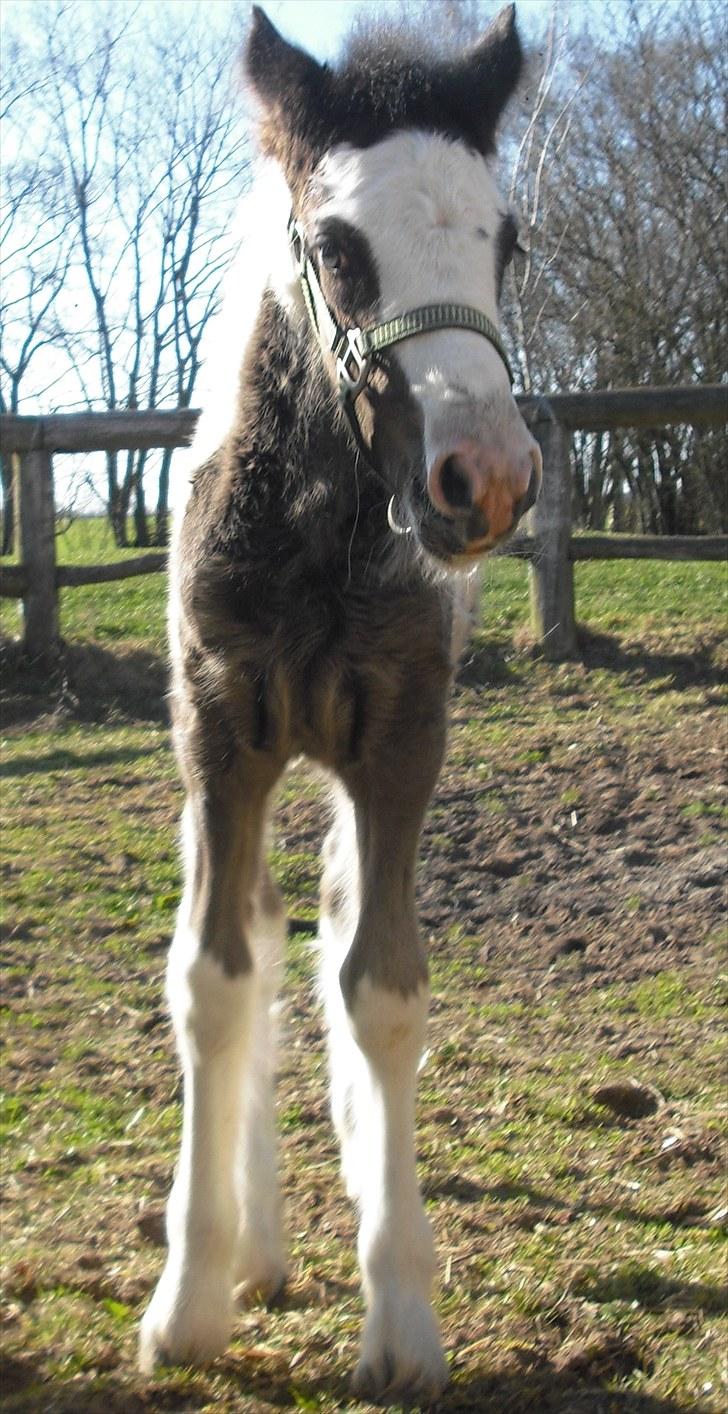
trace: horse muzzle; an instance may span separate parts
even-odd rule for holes
[[[431,460],[427,474],[427,494],[434,509],[450,523],[462,547],[460,555],[474,557],[485,553],[515,529],[519,520],[535,502],[541,482],[542,462],[540,448],[523,426],[523,434],[515,445],[494,444],[463,438]]]

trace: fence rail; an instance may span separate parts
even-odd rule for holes
[[[728,422],[728,388],[722,385],[698,385],[690,387],[624,389],[518,398],[519,406],[542,450],[544,467],[543,490],[530,516],[532,534],[520,536],[504,551],[529,560],[533,627],[549,658],[573,657],[577,649],[573,566],[576,561],[600,559],[721,560],[728,556],[728,537],[572,536],[570,434],[574,431],[606,431],[629,426],[658,430],[672,424],[713,426]],[[91,566],[56,565],[53,484],[53,454],[183,447],[191,440],[199,414],[191,409],[75,413],[42,417],[0,415],[0,453],[18,458],[20,471],[15,478],[21,564],[0,568],[0,597],[23,598],[24,647],[35,659],[54,655],[60,641],[58,589],[118,580],[165,569],[167,555],[158,551],[111,564]]]

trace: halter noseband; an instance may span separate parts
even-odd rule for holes
[[[490,342],[502,360],[512,386],[513,375],[504,345],[496,327],[486,315],[475,308],[454,303],[433,304],[416,308],[368,329],[356,327],[341,328],[324,296],[301,224],[292,213],[288,225],[288,235],[308,316],[321,348],[334,356],[339,398],[360,452],[371,463],[372,455],[363,438],[355,406],[357,397],[367,387],[372,367],[383,366],[382,351],[417,335],[448,328],[459,328],[480,334]]]

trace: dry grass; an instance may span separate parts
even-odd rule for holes
[[[483,638],[457,695],[450,762],[428,824],[421,892],[436,997],[419,1104],[420,1171],[440,1255],[438,1304],[454,1376],[440,1411],[662,1414],[723,1408],[725,1170],[720,1147],[726,1112],[719,1011],[725,962],[720,953],[721,743],[714,623],[702,622],[703,659],[652,625],[640,644],[618,637],[590,647],[586,666],[553,670]],[[353,1216],[343,1194],[328,1117],[321,1022],[313,997],[311,938],[296,930],[289,946],[279,1107],[291,1264],[290,1286],[278,1309],[242,1311],[229,1353],[208,1368],[143,1379],[135,1370],[136,1325],[163,1258],[154,1240],[174,1161],[179,1121],[177,1070],[161,998],[164,958],[179,890],[175,834],[180,797],[155,694],[113,688],[112,706],[71,664],[59,694],[26,677],[10,682],[20,724],[7,734],[3,772],[5,912],[4,1407],[9,1413],[132,1414],[143,1411],[356,1410],[347,1393],[361,1318]],[[290,777],[281,802],[277,866],[293,917],[314,919],[322,817],[313,780]]]

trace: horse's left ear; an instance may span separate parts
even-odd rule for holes
[[[499,12],[482,36],[450,70],[450,79],[457,104],[467,116],[467,124],[475,133],[479,147],[484,153],[493,149],[495,130],[502,113],[517,85],[523,66],[523,53],[516,23],[516,4],[509,4]]]

